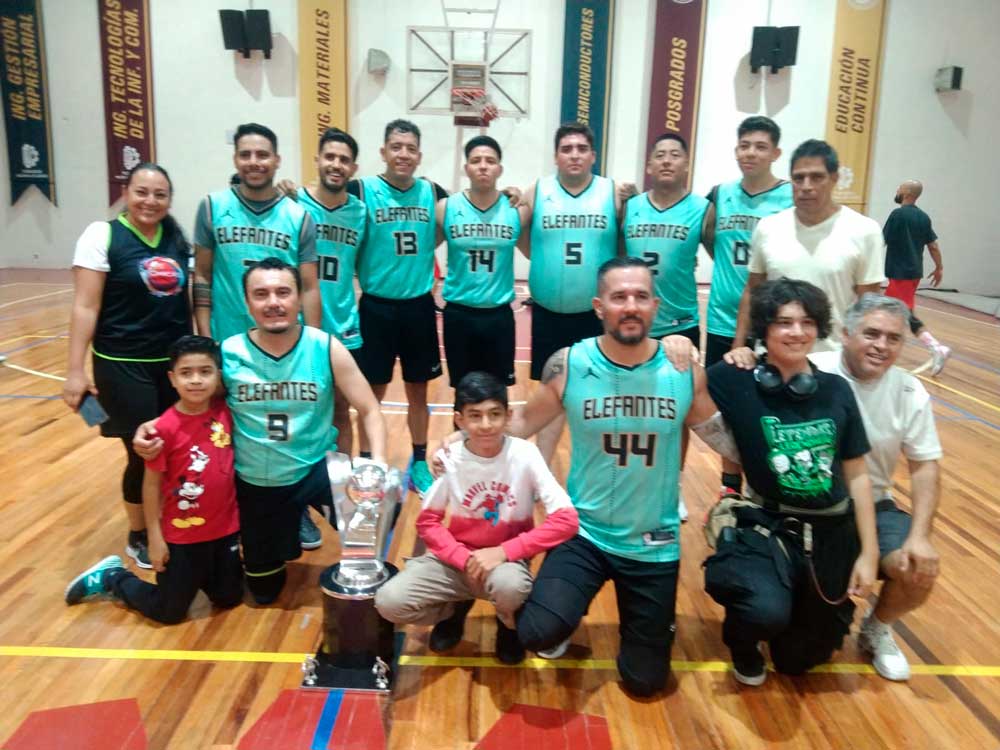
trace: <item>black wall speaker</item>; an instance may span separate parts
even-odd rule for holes
[[[272,37],[268,10],[247,10],[245,14],[246,20],[246,33],[249,50],[263,50],[265,59],[270,59],[272,47]]]
[[[758,27],[753,28],[752,44],[750,58],[750,65],[752,73],[757,73],[760,67],[770,67],[772,73],[776,73],[780,68],[794,65],[797,58],[797,45],[799,30],[798,26],[784,27]]]
[[[225,50],[237,50],[242,51],[245,57],[249,57],[249,52],[246,35],[243,12],[238,10],[220,10],[219,13]]]

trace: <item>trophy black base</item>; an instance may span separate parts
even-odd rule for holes
[[[379,586],[398,572],[395,566],[385,562],[385,577],[376,584],[359,587],[343,583],[343,578],[337,575],[341,565],[337,563],[326,569],[320,576],[320,585],[323,595],[323,638],[315,657],[307,658],[303,666],[304,677],[302,687],[308,689],[340,689],[388,693],[392,690],[404,634],[395,632],[394,625],[380,616],[374,605],[375,594]]]
[[[388,663],[388,670],[383,680],[379,680],[370,660],[354,665],[345,664],[343,658],[332,657],[322,651],[322,647],[315,655],[314,672],[304,678],[300,688],[310,690],[331,690],[336,689],[387,694],[391,693],[398,668],[398,662],[405,634],[401,632],[395,634],[394,638],[392,659]]]

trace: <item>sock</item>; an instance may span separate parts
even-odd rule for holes
[[[742,476],[737,474],[731,474],[723,472],[721,476],[721,481],[722,485],[739,493],[742,491]]]
[[[935,338],[931,332],[925,329],[918,337],[923,344],[929,348],[937,348],[940,346],[940,342]]]
[[[890,629],[890,625],[878,619],[873,610],[872,610],[865,620],[865,627],[871,630],[876,630],[881,631]]]
[[[130,530],[128,536],[128,542],[130,545],[139,542],[148,543],[147,538],[147,533],[145,529],[138,531]]]
[[[413,458],[414,462],[422,461],[426,461],[426,455],[427,443],[423,444],[412,444],[413,454]]]
[[[371,451],[359,451],[359,458],[366,459],[372,459],[372,455]]]

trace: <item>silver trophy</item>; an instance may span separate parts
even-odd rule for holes
[[[394,626],[379,615],[373,604],[377,589],[399,571],[384,559],[403,494],[401,473],[393,469],[387,471],[372,462],[352,469],[350,457],[339,453],[330,453],[327,460],[337,526],[341,541],[341,561],[322,571],[320,581],[324,604],[323,640],[315,657],[316,666],[303,682],[303,687],[327,689],[334,688],[387,692],[391,687],[397,660]]]

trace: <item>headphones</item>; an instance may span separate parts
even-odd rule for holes
[[[797,373],[785,383],[778,368],[766,362],[766,353],[753,371],[753,376],[759,391],[764,394],[771,395],[783,393],[792,401],[799,402],[807,400],[815,394],[819,385],[816,375],[818,371],[815,365],[809,360],[810,373]]]

